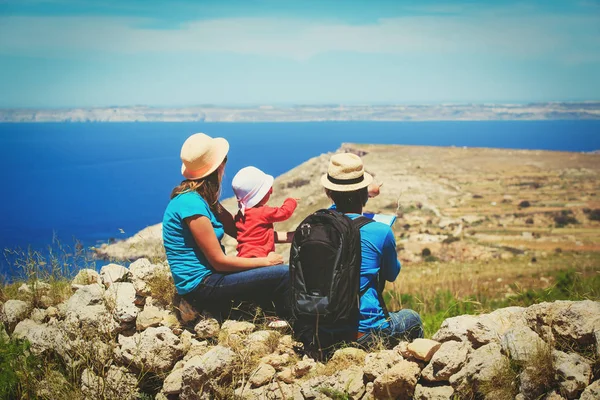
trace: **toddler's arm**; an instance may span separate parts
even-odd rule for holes
[[[291,243],[293,239],[295,232],[289,232],[275,231],[275,243]]]
[[[297,201],[292,198],[287,198],[284,203],[281,207],[273,207],[263,206],[263,216],[267,223],[271,223],[278,222],[286,220],[290,218],[297,206]]]

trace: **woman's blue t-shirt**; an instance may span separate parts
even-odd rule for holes
[[[224,235],[223,225],[219,222],[203,197],[196,192],[186,192],[171,199],[165,211],[163,221],[163,240],[167,258],[178,294],[183,295],[193,291],[204,278],[211,274],[214,270],[198,246],[188,226],[184,219],[193,216],[203,216],[209,219],[220,243]]]

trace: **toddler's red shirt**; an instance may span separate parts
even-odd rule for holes
[[[275,236],[273,223],[287,220],[293,213],[297,206],[296,200],[292,198],[287,198],[281,207],[270,207],[265,205],[246,209],[244,216],[239,211],[235,218],[235,223],[237,231],[237,244],[238,257],[250,258],[255,257],[266,257],[268,253],[275,250]]]

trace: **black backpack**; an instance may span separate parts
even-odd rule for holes
[[[342,213],[324,208],[308,216],[297,228],[292,242],[290,256],[291,302],[295,337],[304,344],[303,352],[318,360],[327,359],[338,343],[355,341],[359,319],[361,252],[360,227],[374,221],[362,216],[353,220]]]

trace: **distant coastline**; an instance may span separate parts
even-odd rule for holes
[[[559,102],[516,104],[446,104],[424,105],[331,105],[263,106],[231,107],[208,105],[181,107],[151,107],[147,106],[71,108],[55,109],[34,109],[26,108],[0,109],[0,123],[63,122],[261,122],[305,122],[328,121],[462,121],[513,120],[567,120],[600,119],[600,101],[585,101],[583,102]]]

